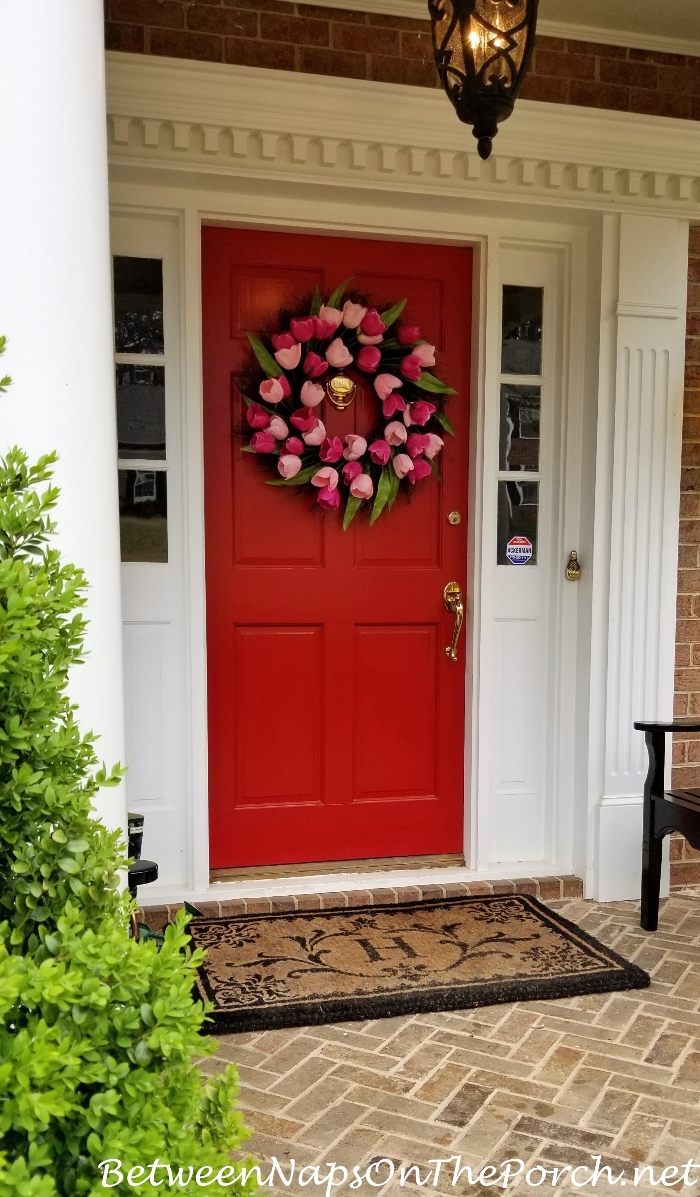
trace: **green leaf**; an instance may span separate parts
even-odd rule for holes
[[[348,527],[362,504],[363,500],[350,495],[348,498],[343,519],[343,530],[347,530]]]
[[[58,860],[59,867],[65,872],[69,874],[74,874],[78,872],[79,867],[75,860],[71,857],[65,857]]]
[[[283,371],[274,358],[256,337],[252,333],[247,333],[248,339],[259,364],[268,377],[272,378],[281,376]]]
[[[437,420],[440,425],[451,435],[454,436],[455,434],[453,426],[446,415],[438,410],[433,413],[433,418]]]
[[[391,474],[394,468],[387,465],[383,467],[376,493],[375,500],[370,520],[370,526],[379,518],[388,500],[391,490]]]
[[[316,285],[310,308],[310,315],[314,316],[318,314],[322,305],[322,297],[318,287]]]
[[[52,838],[55,842],[60,843],[65,843],[67,838],[65,832],[61,828],[57,828],[52,834]]]
[[[401,314],[407,302],[407,298],[405,298],[391,308],[380,314],[380,318],[387,328],[391,326]]]
[[[458,393],[455,390],[427,371],[423,371],[420,379],[415,381],[415,385],[428,392],[454,395]]]
[[[441,483],[441,477],[440,472],[436,463],[432,459],[426,458],[427,461],[432,471]]]
[[[255,451],[250,445],[246,445],[241,447],[241,451],[244,452],[251,453],[255,453]]]
[[[317,471],[321,467],[318,464],[302,469],[295,477],[287,479],[281,479],[267,480],[267,485],[280,486],[294,486],[303,485],[308,482]]]
[[[391,510],[400,489],[400,479],[392,468],[391,475],[391,487],[388,502],[388,510]]]
[[[353,276],[351,276],[336,287],[329,298],[326,306],[332,308],[336,308],[347,286],[352,279]]]
[[[73,854],[80,852],[86,852],[89,848],[89,843],[84,839],[76,839],[68,842],[67,846],[67,850]]]

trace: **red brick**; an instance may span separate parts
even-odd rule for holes
[[[310,5],[298,3],[296,7],[299,16],[314,18],[324,17],[329,20],[340,21],[347,23],[367,24],[367,14],[343,9],[336,9],[330,10],[321,8],[317,5]]]
[[[583,55],[568,53],[559,53],[547,51],[543,49],[537,49],[535,56],[534,72],[535,76],[550,76],[568,79],[595,80],[596,59],[591,55]]]
[[[695,225],[690,227],[689,236],[689,253],[692,255],[700,256],[700,225]]]
[[[686,331],[688,335],[693,336],[700,337],[700,311],[689,308],[686,319]]]
[[[691,648],[689,644],[677,644],[676,647],[675,662],[676,668],[683,668],[691,666]]]
[[[625,62],[615,59],[611,60],[607,57],[601,60],[600,69],[600,78],[602,83],[635,88],[652,89],[657,88],[657,69],[654,65],[637,63]]]
[[[261,36],[263,41],[288,42],[301,45],[327,47],[330,43],[330,22],[326,20],[313,20],[295,17],[278,17],[261,14]]]
[[[700,443],[690,440],[683,443],[682,458],[682,465],[688,467],[700,467]]]
[[[583,897],[583,886],[582,879],[572,875],[563,877],[563,897]]]
[[[658,85],[661,90],[677,93],[684,93],[694,96],[700,96],[700,72],[696,69],[679,67],[667,65],[658,65]]]
[[[136,53],[145,53],[145,29],[141,26],[114,23],[108,22],[105,26],[105,46],[106,50]]]
[[[334,49],[369,54],[386,55],[396,57],[400,57],[401,41],[401,36],[398,30],[355,25],[343,25],[333,20],[332,27],[332,42]]]
[[[560,879],[555,877],[538,878],[539,896],[545,900],[559,899],[562,895],[562,884]]]
[[[691,119],[691,100],[688,96],[650,90],[646,89],[642,90],[632,88],[630,94],[630,111],[641,114],[666,117],[677,119]]]
[[[625,87],[609,84],[589,83],[581,81],[572,81],[570,94],[572,104],[597,108],[625,111],[629,110],[629,90]]]
[[[535,41],[535,51],[541,48],[548,51],[559,52],[566,52],[570,44],[565,40],[537,34]]]
[[[224,45],[224,61],[228,63],[270,69],[275,69],[293,71],[295,64],[295,51],[293,45],[265,42],[255,39],[240,39],[226,38]]]
[[[224,7],[230,7],[248,11],[261,12],[273,12],[285,15],[294,15],[294,9],[292,0],[222,0]],[[313,13],[315,15],[323,11],[315,7]],[[218,7],[218,0],[213,0],[213,5]]]
[[[524,99],[553,103],[569,103],[569,83],[567,79],[543,78],[536,75],[528,75],[525,80],[520,93]]]
[[[655,63],[678,67],[688,67],[688,60],[687,56],[670,54],[665,52],[653,50],[645,50],[630,48],[628,54],[629,60],[634,62]]]
[[[271,912],[271,904],[269,898],[251,898],[245,899],[246,905],[246,912],[250,914],[265,914]]]
[[[189,32],[179,32],[163,29],[153,29],[150,33],[150,50],[152,54],[193,60],[216,61],[223,61],[223,40],[215,36]]]
[[[258,33],[258,17],[256,13],[247,11],[229,9],[195,4],[187,13],[187,28],[193,31],[234,36],[255,38]]]
[[[307,894],[296,896],[297,910],[302,911],[314,911],[321,910],[320,895],[316,894]]]
[[[147,26],[154,26],[175,29],[185,29],[185,10],[180,0],[111,0],[111,17],[113,21],[125,21]]]
[[[402,57],[417,59],[423,62],[430,63],[434,62],[431,33],[419,32],[402,32],[401,37],[401,53]]]
[[[676,626],[676,637],[678,643],[685,643],[689,644],[700,643],[700,621],[689,619],[679,619]]]
[[[700,570],[679,570],[678,585],[679,594],[689,594],[696,595],[700,594]]]
[[[425,87],[437,87],[439,83],[434,62],[423,63],[409,59],[399,59],[372,55],[371,60],[371,78],[375,81]]]
[[[421,900],[421,891],[419,887],[415,886],[409,886],[407,887],[397,887],[396,892],[397,902],[402,903],[407,903],[419,901]]]
[[[370,14],[367,22],[371,27],[392,28],[404,32],[427,33],[432,43],[431,26],[430,21],[384,14]]]
[[[299,69],[303,72],[342,77],[361,78],[367,78],[367,60],[366,55],[347,53],[318,48],[302,47],[298,53]]]
[[[681,887],[689,885],[696,885],[700,884],[700,862],[690,863],[680,862],[676,862],[672,865],[671,876],[671,883],[673,887]]]
[[[583,42],[567,39],[567,45],[570,52],[582,54],[591,54],[608,59],[613,58],[623,60],[627,60],[627,49],[623,47],[615,46],[602,43],[597,43]]]
[[[687,763],[687,742],[674,742],[672,748],[672,762],[674,766]],[[680,858],[680,850],[677,858]]]
[[[686,789],[692,788],[696,788],[700,786],[700,766],[679,766],[675,772],[678,779],[675,783]]]
[[[693,494],[681,494],[680,517],[683,522],[695,523],[696,518],[700,516],[700,496]],[[692,528],[688,534],[694,536],[694,531]],[[700,535],[700,526],[697,533]]]
[[[700,285],[689,282],[688,291],[688,305],[694,310],[700,309]],[[696,236],[698,231],[697,226],[690,229],[691,241]]]

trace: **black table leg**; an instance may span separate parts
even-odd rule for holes
[[[664,790],[665,756],[665,733],[661,731],[645,732],[645,739],[649,757],[649,767],[644,790],[642,874],[641,899],[641,925],[644,930],[656,932],[658,925],[663,838],[655,835],[654,801],[656,795],[662,797]]]

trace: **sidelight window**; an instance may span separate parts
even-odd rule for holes
[[[539,287],[505,285],[503,289],[499,440],[497,558],[499,566],[537,565],[540,494],[541,443],[540,425],[543,376],[542,357],[544,289]]]

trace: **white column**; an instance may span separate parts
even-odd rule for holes
[[[589,893],[602,901],[638,898],[641,878],[642,795],[647,766],[643,735],[633,730],[634,720],[672,717],[683,386],[688,225],[672,219],[637,216],[606,216],[603,243],[603,275],[594,565],[591,710],[592,714]]]
[[[75,671],[70,685],[82,727],[99,733],[98,754],[109,765],[124,758],[115,406],[112,352],[103,19],[102,0],[0,0],[0,177],[0,330],[9,340],[3,366],[15,381],[0,403],[0,442],[3,449],[16,442],[33,458],[55,448],[61,457],[54,476],[62,491],[57,513],[63,557],[83,567],[89,579],[87,661]],[[102,791],[98,811],[111,827],[125,825],[124,787]]]

